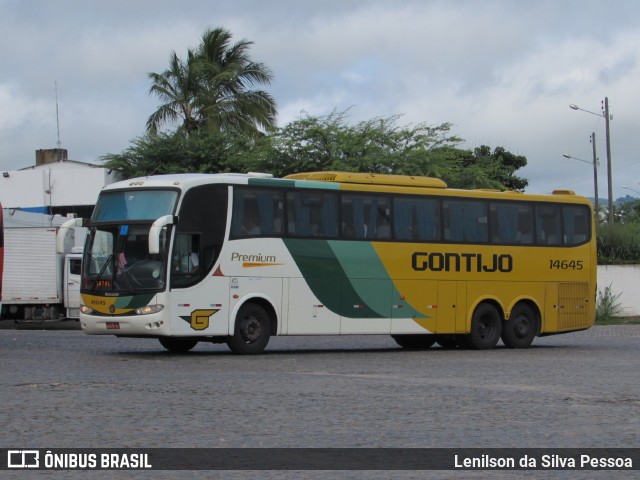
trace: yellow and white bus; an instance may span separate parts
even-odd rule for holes
[[[413,349],[428,348],[436,342],[445,348],[492,349],[500,339],[510,348],[527,348],[535,337],[586,329],[594,324],[596,289],[596,246],[591,202],[569,191],[556,191],[549,195],[532,195],[513,192],[449,189],[441,180],[422,177],[336,172],[301,173],[280,179],[264,174],[188,174],[145,177],[112,184],[102,190],[91,218],[83,224],[89,231],[83,260],[81,326],[85,333],[157,338],[168,351],[186,352],[202,341],[226,343],[234,353],[253,354],[263,351],[272,335],[390,334],[400,346]],[[74,219],[66,227],[84,223]]]

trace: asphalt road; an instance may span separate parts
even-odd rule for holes
[[[0,402],[2,406],[0,448],[161,447],[494,447],[541,448],[640,447],[640,325],[594,327],[589,331],[536,339],[529,350],[509,350],[500,345],[492,351],[445,350],[436,346],[423,352],[403,351],[387,336],[307,337],[273,337],[264,355],[248,357],[232,355],[225,345],[199,344],[190,354],[176,355],[164,351],[157,340],[88,336],[77,330],[0,330]],[[588,472],[547,472],[537,471],[525,478],[603,478]],[[256,472],[250,478],[328,478],[318,473]],[[400,472],[393,478],[435,478],[437,472]],[[249,478],[232,471],[224,475],[200,472],[196,478]],[[184,478],[174,472],[148,472],[144,478]],[[90,472],[93,478],[119,478],[116,472]],[[365,478],[391,478],[388,473],[367,472]],[[486,478],[486,472],[465,472],[464,478]],[[364,478],[356,472],[342,472],[338,478]],[[632,472],[609,473],[620,479]],[[453,473],[443,473],[442,478],[454,478]],[[21,472],[13,478],[28,478]]]

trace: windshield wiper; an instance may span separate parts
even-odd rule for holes
[[[92,291],[95,291],[98,284],[105,272],[110,263],[113,259],[113,253],[112,252],[107,258],[105,262],[94,281]]]

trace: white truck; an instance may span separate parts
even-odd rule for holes
[[[19,321],[55,321],[67,318],[78,319],[80,303],[80,279],[82,256],[82,246],[86,230],[82,228],[73,229],[67,237],[64,247],[65,253],[56,253],[56,237],[59,226],[68,219],[64,217],[22,212],[17,210],[4,209],[4,247],[5,252],[1,318]]]

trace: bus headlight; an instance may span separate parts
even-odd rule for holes
[[[81,305],[80,308],[80,312],[87,315],[91,315],[94,311],[91,307],[89,307],[86,305]]]
[[[164,306],[159,304],[155,304],[157,305],[149,305],[139,308],[135,309],[136,314],[141,315],[147,315],[157,313],[163,310]]]

